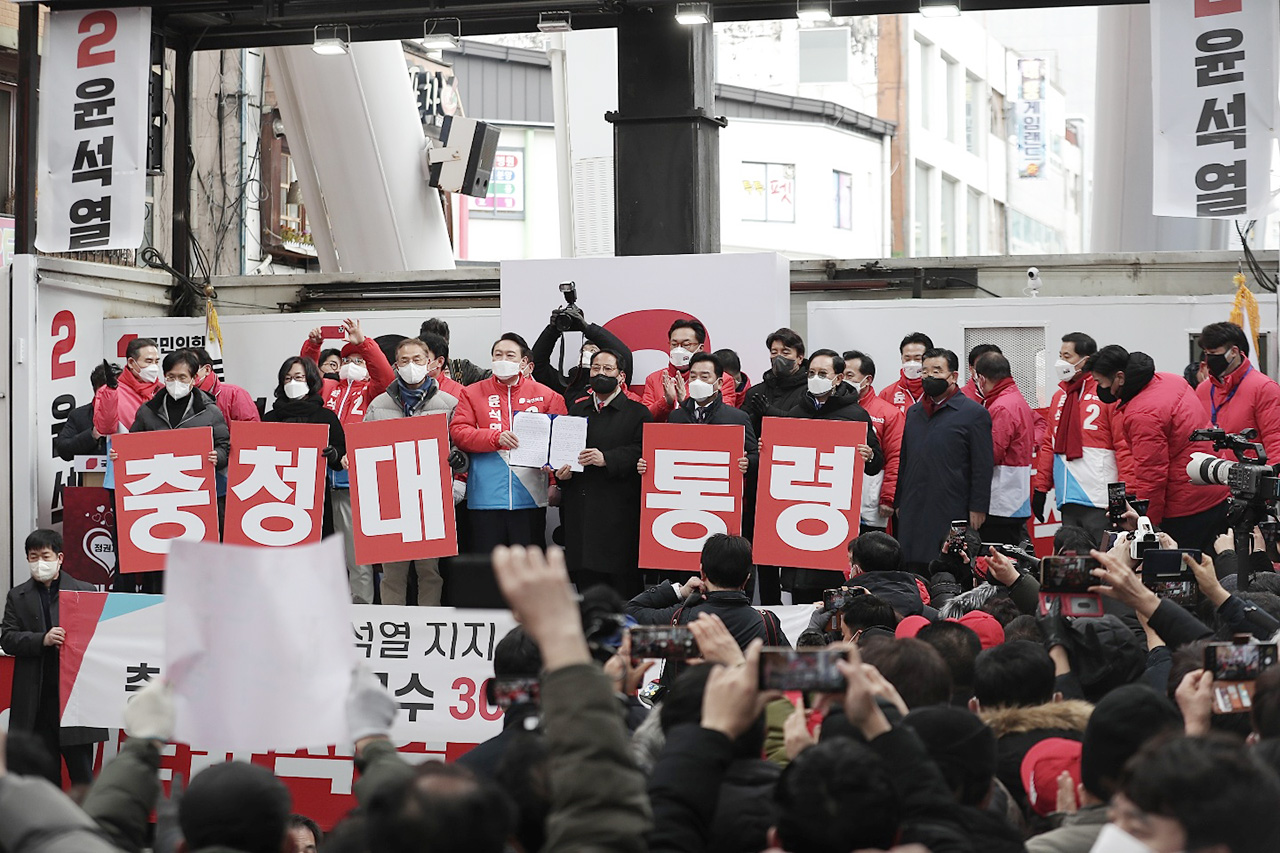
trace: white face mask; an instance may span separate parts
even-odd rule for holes
[[[699,380],[693,380],[688,385],[688,394],[697,402],[702,402],[713,396],[716,392],[716,387],[709,383]]]
[[[688,366],[692,360],[693,354],[683,347],[676,347],[671,349],[670,354],[670,364],[678,369],[682,369]]]
[[[590,368],[595,353],[590,351],[583,351],[580,360],[580,366],[584,368]]]
[[[398,367],[398,373],[402,381],[409,386],[416,386],[426,378],[427,374],[427,365],[423,365],[412,363],[404,365]]]
[[[184,399],[191,393],[192,385],[188,383],[177,380],[173,380],[165,383],[166,390],[170,397],[176,401]]]
[[[285,381],[283,388],[285,396],[289,399],[296,400],[305,397],[309,390],[309,386],[306,381],[296,380]]]
[[[41,560],[29,561],[29,566],[32,577],[39,583],[46,583],[50,581],[58,575],[60,570],[60,563]]]
[[[810,393],[815,396],[821,396],[831,391],[834,386],[831,379],[823,376],[810,376],[808,379],[808,389]]]
[[[846,379],[846,384],[851,385],[860,396],[864,393],[871,383],[869,379],[865,378],[861,382],[853,383]]]
[[[143,381],[149,383],[155,383],[161,378],[161,366],[158,364],[151,364],[143,367],[138,373],[139,378]]]
[[[1076,365],[1075,365],[1060,358],[1055,361],[1054,368],[1059,382],[1065,382],[1071,380],[1076,374]]]
[[[521,363],[504,360],[494,360],[492,363],[492,371],[494,376],[500,379],[509,379],[516,376],[521,373]]]
[[[902,373],[905,378],[912,380],[921,378],[923,371],[923,367],[922,362],[910,361],[905,361],[902,366]]]
[[[363,364],[345,363],[339,368],[339,376],[342,381],[358,382],[363,381],[368,378],[368,370]]]
[[[1150,847],[1138,840],[1115,824],[1109,823],[1102,827],[1090,853],[1155,853]]]

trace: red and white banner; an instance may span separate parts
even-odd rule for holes
[[[752,554],[756,564],[838,571],[848,569],[847,543],[858,534],[864,462],[856,447],[866,443],[867,425],[857,422],[765,417]]]
[[[317,542],[321,540],[324,495],[323,482],[326,463],[320,453],[328,443],[329,427],[322,424],[260,423],[236,421],[230,425],[232,451],[228,471],[224,539],[225,543],[277,547]]]
[[[64,514],[63,518],[64,554],[63,570],[77,579],[104,589],[110,589],[116,573],[116,556],[114,542],[115,528],[115,512],[110,491],[104,488],[80,486],[68,486],[63,491]]]
[[[715,533],[741,534],[743,506],[743,478],[738,461],[744,454],[744,430],[742,426],[654,424],[644,424],[642,453],[648,467],[643,478],[639,567],[653,569],[698,571],[702,544]]]
[[[55,10],[49,13],[40,79],[38,215],[36,246],[43,252],[137,248],[143,240],[146,211],[146,163],[149,117],[151,11],[147,6],[89,10]]]
[[[363,565],[450,556],[458,554],[451,474],[447,459],[449,453],[448,420],[442,413],[422,416],[352,424],[346,427],[347,454],[349,462],[356,560]]]
[[[120,454],[114,463],[120,573],[132,573],[162,570],[172,541],[179,538],[197,541],[218,541],[218,522],[214,468],[208,457],[213,450],[212,430],[208,428],[189,428],[117,435],[112,438],[112,448]]]
[[[1273,206],[1271,189],[1272,155],[1280,112],[1280,4],[1273,0],[1151,0],[1151,30],[1153,65],[1153,214],[1163,216],[1214,218],[1260,218]]]

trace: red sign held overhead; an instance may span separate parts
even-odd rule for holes
[[[643,438],[643,457],[647,465],[643,480],[641,520],[640,568],[698,571],[703,542],[715,533],[741,534],[744,479],[737,461],[743,456],[744,430],[742,426],[645,424]]]
[[[449,453],[448,420],[441,413],[416,417],[352,424],[346,427],[347,452],[349,461],[356,560],[362,564],[395,562],[457,555],[458,551],[451,474],[447,459]]]
[[[213,451],[212,429],[207,428],[182,429],[124,434],[112,437],[112,449],[119,453],[114,465],[120,572],[131,573],[162,570],[172,541],[178,538],[197,541],[218,541],[218,519],[213,464],[208,457]]]
[[[858,535],[864,461],[856,448],[866,443],[866,424],[853,422],[765,417],[752,556],[758,564],[825,570],[844,570],[848,568],[847,542]]]
[[[323,486],[326,463],[320,452],[328,445],[328,427],[323,424],[237,422],[230,424],[232,450],[228,475],[224,541],[231,544],[277,547],[316,542],[321,540],[324,496]]]

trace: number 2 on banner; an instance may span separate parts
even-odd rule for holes
[[[105,47],[115,38],[118,26],[117,16],[112,12],[105,10],[88,13],[81,21],[77,32],[88,36],[80,43],[77,55],[77,68],[85,68],[114,63],[115,59],[115,50],[102,50],[95,53],[95,49]],[[101,32],[89,34],[97,26],[102,26]]]
[[[76,339],[76,323],[74,315],[71,311],[63,310],[56,313],[52,322],[51,335],[57,336],[64,331],[66,336],[60,337],[55,337],[52,353],[51,378],[55,380],[66,378],[73,378],[75,374],[75,364],[74,359],[65,359],[73,350]]]

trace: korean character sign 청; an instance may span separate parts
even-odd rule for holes
[[[451,474],[447,459],[449,453],[448,420],[443,414],[350,424],[345,428],[349,462],[356,561],[364,565],[457,555],[458,551]]]
[[[743,478],[737,461],[744,455],[744,429],[740,425],[644,424],[643,457],[647,465],[643,480],[641,517],[640,568],[698,571],[703,542],[715,533],[740,534],[742,522]]]
[[[213,449],[212,429],[207,428],[189,428],[116,435],[111,446],[119,454],[114,463],[116,512],[119,548],[118,572],[127,573],[163,570],[172,540],[218,541],[218,519],[213,465],[208,458]]]
[[[826,570],[848,569],[847,543],[858,534],[864,461],[856,448],[866,442],[866,424],[854,422],[785,418],[765,418],[752,554],[757,564]]]
[[[328,427],[322,424],[261,423],[233,421],[230,425],[232,450],[229,465],[224,540],[228,544],[280,547],[321,541],[324,492],[322,487],[326,464],[321,452],[328,443]]]

